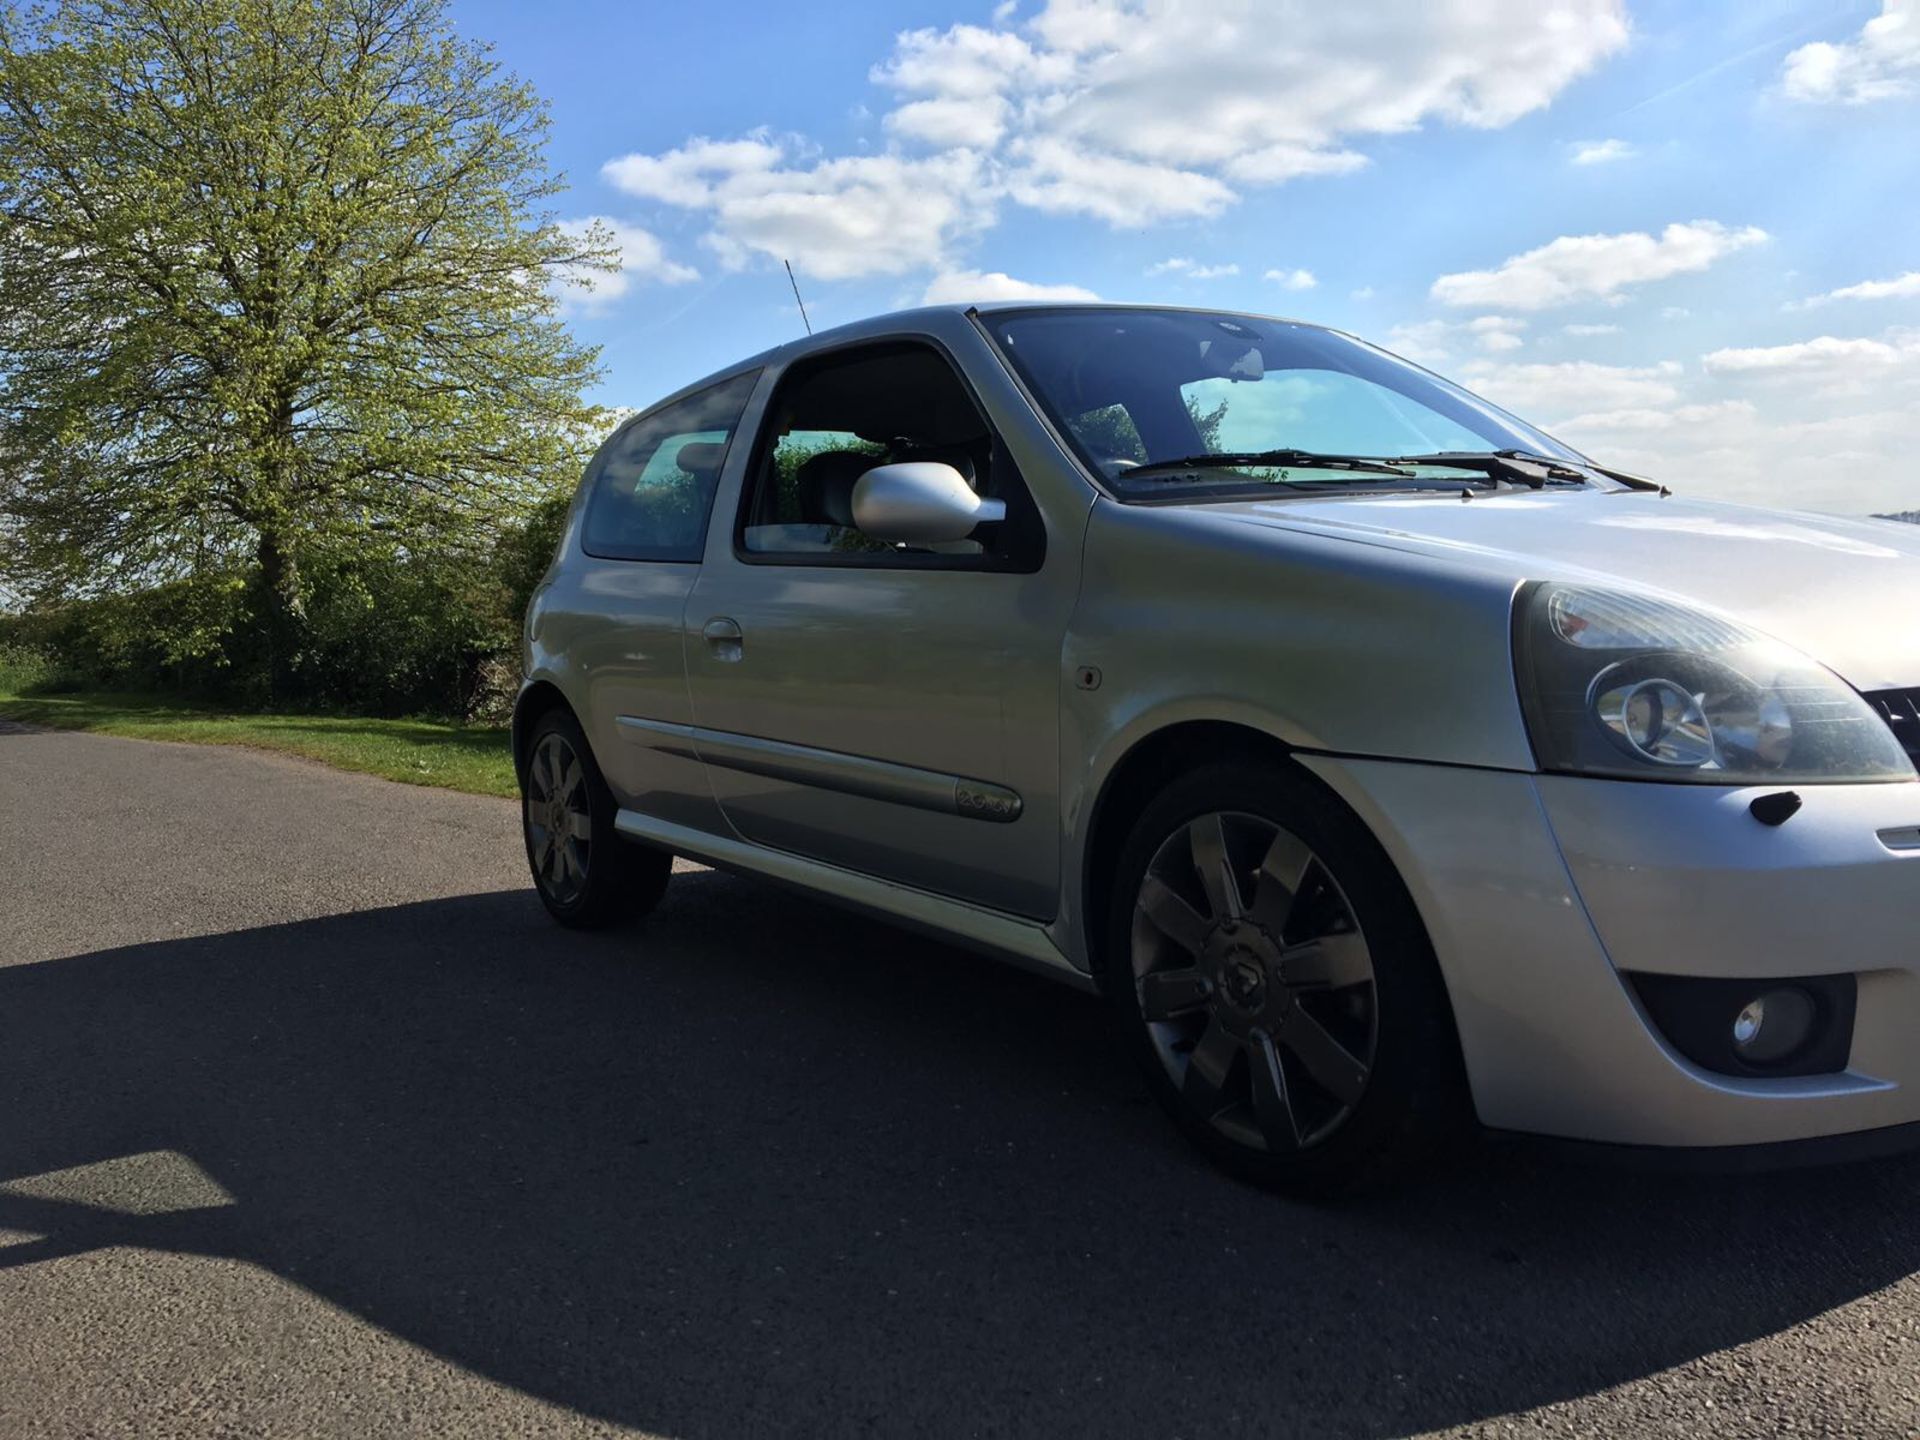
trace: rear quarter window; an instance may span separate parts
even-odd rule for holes
[[[757,378],[756,372],[737,376],[632,421],[610,439],[595,460],[582,533],[582,547],[588,555],[609,559],[697,563],[702,556],[710,513],[720,473]]]

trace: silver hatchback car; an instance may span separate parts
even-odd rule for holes
[[[597,925],[645,912],[664,892],[674,854],[797,886],[1104,994],[1160,1101],[1205,1153],[1243,1177],[1305,1194],[1345,1191],[1396,1173],[1472,1127],[1760,1159],[1884,1150],[1920,1134],[1920,531],[1698,502],[1609,470],[1445,381],[1340,332],[1258,316],[1150,308],[1010,305],[893,314],[783,346],[701,381],[625,423],[588,466],[553,565],[530,607],[514,736],[530,865],[543,902],[566,925]]]

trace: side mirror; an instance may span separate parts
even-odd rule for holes
[[[1005,501],[978,497],[954,467],[939,462],[905,462],[878,466],[863,473],[852,489],[851,506],[854,523],[862,533],[886,542],[920,544],[956,541],[969,537],[978,525],[1005,520]]]

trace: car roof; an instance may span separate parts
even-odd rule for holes
[[[998,315],[1021,312],[1084,310],[1092,312],[1150,312],[1199,314],[1264,320],[1319,329],[1332,329],[1312,321],[1216,308],[1090,300],[1024,299],[982,302],[953,302],[884,312],[796,338],[719,369],[644,407],[649,411],[743,373],[776,364],[785,365],[805,356],[864,339],[881,339],[926,326],[925,321],[934,316]]]

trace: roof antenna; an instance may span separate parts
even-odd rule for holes
[[[801,297],[790,261],[783,259],[783,264],[785,268],[808,335],[812,334],[811,327],[803,301]]]

